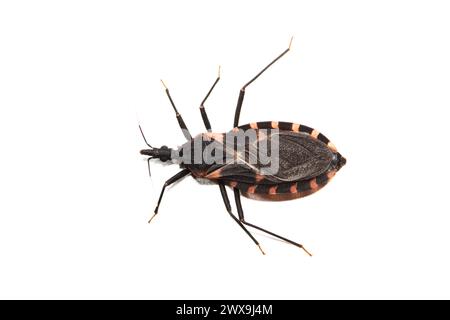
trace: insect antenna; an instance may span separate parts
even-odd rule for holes
[[[142,129],[140,125],[139,124],[139,128],[142,136],[147,146],[151,148],[152,150],[153,148],[147,141]]]
[[[139,124],[139,128],[142,136],[146,144],[149,148],[153,149],[153,148],[147,141],[142,129],[140,125]],[[154,158],[155,157],[150,157],[148,158],[147,159],[147,160],[149,176],[151,178],[150,161],[150,160]]]

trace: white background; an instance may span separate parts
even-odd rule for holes
[[[0,298],[297,298],[450,298],[450,250],[448,190],[450,79],[450,8],[447,1],[96,1],[3,1],[0,5],[0,260]],[[254,232],[267,253],[264,257],[226,212],[217,186],[204,186],[188,177],[167,191],[158,216],[151,224],[147,224],[163,182],[180,169],[175,166],[152,165],[153,181],[149,181],[145,160],[138,152],[144,145],[136,124],[141,123],[151,144],[175,147],[184,140],[159,80],[163,77],[193,134],[204,130],[197,107],[216,77],[218,64],[222,66],[222,79],[206,105],[214,130],[221,132],[231,129],[239,88],[288,45],[291,35],[295,36],[291,52],[248,88],[240,123],[268,120],[290,121],[306,124],[325,133],[349,161],[328,186],[310,197],[289,202],[273,203],[242,200],[249,221],[303,243],[315,256],[310,258],[297,248]]]

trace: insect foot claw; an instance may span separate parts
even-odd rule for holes
[[[148,223],[151,223],[152,219],[153,220],[157,213],[157,211],[155,211],[155,212],[151,218],[149,219]]]
[[[162,79],[160,80],[166,91],[167,89],[168,91],[168,88]]]
[[[257,244],[258,247],[263,255],[266,255],[265,252],[264,252],[259,244]]]
[[[306,249],[302,246],[299,247],[304,250],[311,258],[312,256],[312,254]]]

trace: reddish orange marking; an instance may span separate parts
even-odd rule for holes
[[[217,141],[223,143],[223,135],[220,133],[214,133],[209,132],[205,133],[205,135],[208,140],[208,141],[212,140],[212,139]]]
[[[328,172],[327,175],[328,179],[329,179],[333,178],[336,172],[336,170],[332,170]]]
[[[271,127],[274,129],[278,129],[279,127],[279,125],[277,121],[272,121],[271,123]]]
[[[294,183],[290,188],[290,193],[295,193],[299,192],[297,190],[297,183]]]
[[[311,179],[310,184],[310,188],[313,190],[319,189],[317,188],[319,187],[317,183],[316,178],[312,178],[314,179]]]
[[[229,185],[233,188],[235,188],[237,186],[237,182],[233,181],[231,181]]]
[[[254,129],[258,129],[258,127],[257,123],[250,123],[250,128]]]
[[[239,130],[240,129],[236,127],[231,130],[234,132],[238,132]]]
[[[277,193],[277,186],[274,186],[269,189],[269,194],[273,195]]]
[[[221,170],[223,169],[217,169],[206,176],[207,179],[217,179],[221,177]]]
[[[330,149],[334,152],[337,152],[337,149],[333,143],[329,142],[328,141],[328,145],[327,145],[329,149]]]
[[[215,140],[222,143],[224,142],[224,135],[220,133],[216,134],[213,135],[214,140]]]
[[[311,134],[311,136],[317,139],[317,138],[320,133],[320,132],[315,129],[314,128]]]
[[[260,182],[260,181],[264,180],[264,176],[262,175],[257,174],[255,177],[256,181],[256,182]]]
[[[293,122],[292,127],[292,131],[299,132],[300,128],[300,125],[298,124],[294,124]]]
[[[261,201],[283,201],[295,199],[307,196],[315,192],[310,190],[310,191],[305,192],[289,193],[280,194],[280,193],[273,195],[267,194],[263,194],[255,193],[251,194],[247,192],[243,192],[242,195],[248,198]]]
[[[247,191],[247,193],[255,193],[256,185],[253,185],[249,187]]]

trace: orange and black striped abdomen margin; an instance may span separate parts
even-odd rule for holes
[[[336,170],[331,170],[316,177],[310,179],[293,182],[289,182],[277,184],[253,184],[231,181],[225,181],[230,187],[239,189],[242,193],[246,197],[258,200],[281,201],[294,199],[306,196],[316,192],[326,185],[336,173]]]
[[[245,131],[249,129],[276,129],[280,130],[296,132],[300,132],[308,134],[312,137],[324,143],[328,148],[334,152],[337,152],[337,150],[333,143],[324,135],[317,130],[304,125],[289,122],[277,121],[265,121],[261,122],[258,122],[247,124],[237,127],[237,128]]]

